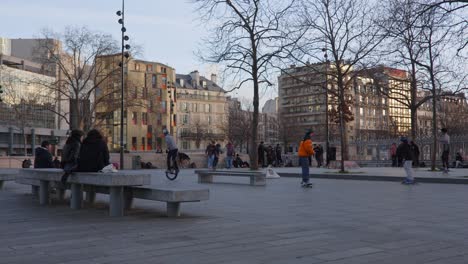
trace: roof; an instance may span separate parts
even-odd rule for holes
[[[208,79],[202,76],[198,77],[200,78],[200,83],[202,83],[204,80],[206,83],[206,88],[203,88],[201,84],[200,84],[199,84],[198,88],[193,87],[192,84],[192,79],[191,75],[187,74],[176,74],[176,88],[188,89],[201,90],[214,91],[219,92],[223,92],[225,93],[226,91],[215,83]],[[181,86],[181,84],[180,80],[184,80],[183,84],[185,85]]]

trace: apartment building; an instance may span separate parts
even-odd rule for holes
[[[200,76],[199,72],[195,70],[189,74],[176,74],[177,104],[178,113],[177,116],[178,126],[177,141],[181,150],[204,150],[209,142],[213,140],[223,146],[227,143],[227,127],[228,103],[226,93],[217,83],[217,76],[213,73],[210,79]]]
[[[168,129],[173,136],[177,135],[176,124],[176,104],[175,69],[167,65],[155,62],[129,58],[124,68],[124,103],[125,107],[124,114],[124,148],[129,151],[151,151],[166,148],[162,133],[163,129]],[[121,60],[120,54],[97,57],[98,64],[108,70],[102,73],[102,80],[98,75],[97,79],[101,86],[96,91],[97,106],[96,111],[96,119],[108,143],[109,149],[117,152],[120,148],[120,115],[121,69],[119,65]]]

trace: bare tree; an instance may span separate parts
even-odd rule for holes
[[[338,105],[336,109],[340,126],[341,157],[341,171],[344,172],[344,161],[347,157],[348,153],[347,149],[346,116],[345,109],[350,109],[346,103],[350,96],[350,91],[353,81],[353,74],[354,68],[364,64],[365,60],[370,61],[370,56],[379,44],[383,41],[382,30],[375,25],[371,10],[372,6],[368,1],[362,0],[351,1],[347,0],[305,0],[304,2],[302,15],[305,19],[302,26],[307,28],[308,32],[305,39],[304,44],[299,50],[299,54],[302,53],[302,58],[311,58],[320,61],[324,50],[330,59],[329,67],[326,67],[324,74],[331,80],[332,85],[336,83],[336,89]]]
[[[468,45],[468,41],[466,37],[466,34],[468,30],[468,21],[466,11],[468,8],[468,0],[431,0],[429,1],[425,0],[423,1],[421,0],[420,3],[422,7],[421,11],[416,15],[423,15],[424,13],[431,12],[431,10],[438,9],[438,11],[444,13],[454,15],[455,19],[452,21],[451,26],[457,33],[459,43],[459,47],[457,49],[457,54],[464,50]]]
[[[294,32],[287,25],[288,16],[293,9],[295,1],[266,0],[262,1],[258,0],[247,1],[239,0],[193,0],[198,5],[201,18],[210,21],[215,25],[209,39],[205,41],[207,54],[201,52],[201,57],[204,61],[214,63],[222,63],[235,76],[240,80],[233,90],[250,83],[253,87],[253,108],[250,145],[250,157],[251,169],[258,170],[256,146],[259,112],[259,91],[262,86],[271,84],[268,77],[268,73],[274,60],[283,56],[286,50],[296,45],[295,39],[298,32]]]
[[[115,40],[109,35],[91,31],[85,27],[67,27],[63,33],[57,33],[50,31],[44,30],[42,34],[36,54],[44,66],[56,74],[56,82],[52,84],[44,84],[51,92],[58,95],[60,101],[71,104],[69,113],[62,111],[56,111],[55,113],[60,116],[69,124],[71,129],[77,128],[87,130],[91,127],[94,119],[93,114],[96,106],[100,100],[107,100],[109,97],[104,96],[96,99],[95,94],[99,87],[107,78],[120,71],[120,67],[116,67],[111,71],[107,70],[104,64],[96,63],[96,57],[111,54],[118,52],[118,46]]]

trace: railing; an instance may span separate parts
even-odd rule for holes
[[[180,135],[181,138],[190,138],[211,139],[215,140],[216,139],[223,139],[225,138],[225,134],[215,133],[206,133],[202,132],[198,133],[194,132],[181,132]]]
[[[176,97],[179,99],[183,99],[202,100],[226,100],[226,97],[222,96],[218,96],[208,95],[207,96],[203,95],[187,94],[183,93],[177,93]]]

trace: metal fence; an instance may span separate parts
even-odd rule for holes
[[[349,146],[350,160],[377,161],[382,161],[391,160],[390,153],[390,148],[393,143],[400,144],[399,138],[391,138],[389,139],[358,141],[349,142]],[[450,136],[450,161],[455,160],[455,155],[458,151],[464,156],[468,156],[468,134],[466,135],[454,135]],[[415,139],[415,143],[418,145],[420,152],[419,161],[430,161],[433,150],[433,138],[427,137]],[[440,143],[438,143],[436,157],[437,161],[440,161],[441,149]],[[339,147],[339,142],[333,142],[332,145]],[[337,149],[337,154],[340,152]]]

